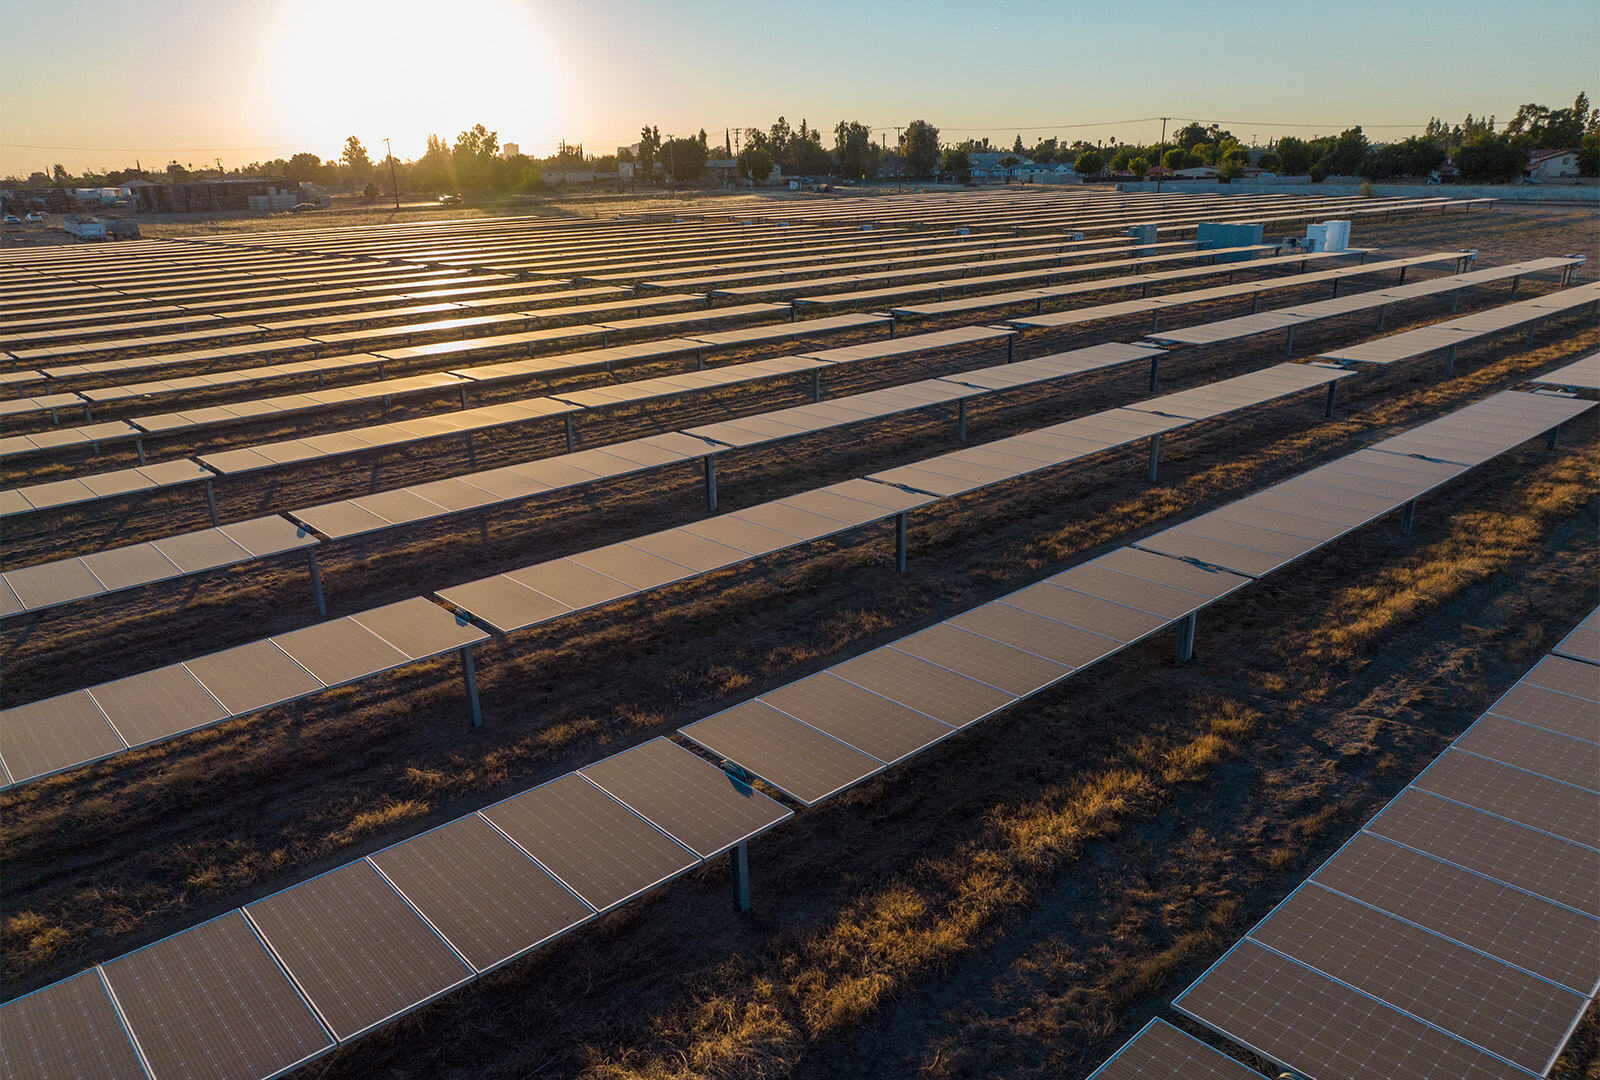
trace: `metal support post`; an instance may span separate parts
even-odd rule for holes
[[[1290,325],[1286,330],[1285,357],[1292,356],[1294,331],[1294,326]]]
[[[1337,298],[1341,281],[1341,279],[1334,279],[1332,294],[1333,298]]]
[[[1148,281],[1141,284],[1141,291],[1140,298],[1143,299],[1148,298],[1150,285]]]
[[[902,512],[896,515],[896,565],[898,573],[905,573],[907,566],[907,512]]]
[[[888,324],[889,336],[890,340],[895,339],[897,327],[897,321],[891,317]]]
[[[213,483],[209,478],[204,484],[210,517],[213,527],[220,527],[220,518]]]
[[[1260,298],[1260,292],[1258,291],[1252,294],[1252,303],[1251,314],[1255,314],[1259,312]]]
[[[1377,328],[1380,332],[1385,329],[1387,315],[1388,305],[1380,305],[1378,312],[1378,323]]]
[[[311,584],[318,615],[326,619],[327,611],[323,589],[321,581],[319,564],[315,547],[306,549]]]
[[[1509,298],[1514,298],[1516,294],[1520,277],[1515,275],[1511,278]]]
[[[811,375],[811,390],[814,403],[821,401],[820,375],[820,369],[814,369]]]
[[[1399,273],[1398,284],[1404,284],[1407,272],[1410,266],[1401,266]]]
[[[1015,346],[1016,334],[1010,334],[1007,339],[1007,357],[1006,362],[1011,363],[1015,361]]]
[[[696,370],[704,370],[704,349],[702,348],[696,350]]]
[[[1416,506],[1416,500],[1412,499],[1404,505],[1401,527],[1402,535],[1409,536],[1412,534],[1415,516]]]
[[[475,664],[471,645],[461,647],[459,653],[462,663],[465,688],[471,725],[476,728],[482,726],[482,717],[475,670]]]
[[[1560,425],[1559,424],[1550,430],[1547,436],[1547,448],[1552,451],[1556,449]]]
[[[1148,479],[1151,483],[1156,481],[1158,468],[1160,448],[1160,434],[1153,434],[1150,439],[1148,471]]]
[[[468,403],[467,386],[464,382],[460,390],[461,408],[464,410],[468,408]]]
[[[965,444],[967,440],[967,423],[968,419],[967,406],[967,399],[963,398],[958,401],[957,420],[957,432],[958,442]]]
[[[1533,343],[1534,329],[1532,325],[1530,325],[1525,332],[1524,341],[1525,347],[1531,347]]]
[[[750,908],[750,892],[748,854],[748,841],[737,844],[729,853],[730,885],[734,909],[740,912],[747,912]]]
[[[568,453],[574,452],[575,447],[575,424],[573,416],[569,413],[564,418],[566,448]]]
[[[707,454],[704,458],[705,495],[709,511],[715,511],[717,507],[717,487],[715,458]]]
[[[1160,353],[1151,356],[1149,380],[1149,391],[1153,392],[1157,390],[1159,377],[1159,367]]]
[[[1181,664],[1190,662],[1193,657],[1193,652],[1197,613],[1192,613],[1179,621],[1177,629],[1176,652],[1177,662]]]
[[[1150,327],[1148,332],[1152,334],[1158,332],[1159,312],[1159,308],[1152,309]]]
[[[1457,289],[1452,292],[1452,301],[1451,312],[1454,316],[1459,310],[1460,296],[1461,290]]]
[[[1447,352],[1445,372],[1446,376],[1452,376],[1454,372],[1456,353],[1456,344],[1452,343],[1448,348]]]
[[[142,436],[135,437],[135,444],[139,465],[143,467],[146,463],[146,459]]]
[[[1332,418],[1335,404],[1336,390],[1338,385],[1337,380],[1328,384],[1324,413],[1324,418]]]

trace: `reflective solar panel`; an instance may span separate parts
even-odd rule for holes
[[[1406,1077],[1415,1080],[1525,1080],[1525,1073],[1475,1047],[1246,939],[1172,1003],[1175,1008],[1278,1063],[1319,1080],[1369,1080],[1373,1077]]]
[[[1589,996],[1600,984],[1600,920],[1369,833],[1362,831],[1311,877],[1315,882]]]
[[[1026,651],[1073,669],[1082,668],[1119,650],[1123,646],[1122,642],[1050,619],[1042,615],[998,601],[969,610],[949,620],[947,625],[995,640],[1011,647]]]
[[[709,859],[791,817],[791,811],[667,739],[657,738],[580,770],[581,774],[705,859]]]
[[[469,815],[370,856],[372,862],[479,973],[536,947],[590,918],[594,911],[480,816]]]
[[[1025,697],[1071,674],[1071,667],[1038,655],[968,631],[948,623],[942,623],[894,642],[891,647],[936,665],[988,684],[1011,694]]]
[[[1600,682],[1593,668],[1582,663],[1559,657],[1545,657],[1524,677],[1523,682],[1529,685],[1546,688],[1587,701],[1600,703]]]
[[[91,969],[0,1006],[0,1059],[6,1075],[21,1080],[55,1080],[92,1077],[101,1080],[146,1080],[146,1073],[97,971]]]
[[[1164,1022],[1158,1019],[1152,1021],[1090,1076],[1087,1080],[1260,1080],[1260,1074]]]
[[[1587,790],[1592,794],[1600,791],[1600,744],[1566,736],[1490,714],[1483,717],[1458,739],[1455,746],[1462,750],[1489,758]]]
[[[331,1048],[333,1041],[241,915],[235,911],[104,964],[103,970],[155,1077],[195,1080],[253,1080],[282,1072]]]
[[[176,664],[91,687],[88,692],[130,748],[198,728],[222,719],[230,714],[194,677],[182,664]]]
[[[1017,697],[1002,690],[888,647],[883,647],[833,666],[829,671],[833,674],[956,728],[965,727],[1012,703]]]
[[[1531,726],[1546,729],[1580,739],[1595,741],[1596,728],[1595,703],[1522,681],[1511,689],[1490,708],[1491,712]]]
[[[324,684],[331,686],[361,678],[408,662],[408,657],[351,619],[340,618],[276,636],[271,641]]]
[[[883,770],[885,764],[759,701],[747,701],[679,729],[684,736],[769,783],[809,807]]]
[[[700,864],[698,856],[575,772],[480,811],[483,816],[597,910],[603,912]]]
[[[12,784],[45,775],[114,753],[124,748],[124,744],[86,691],[78,691],[0,711],[0,757]]]
[[[334,1034],[341,1042],[396,1016],[469,979],[473,972],[365,860],[347,865],[246,907],[249,917]]]
[[[1311,883],[1298,890],[1248,935],[1253,940],[1532,1072],[1543,1072],[1552,1046],[1560,1046],[1573,1017],[1583,1010],[1583,996]]]
[[[1594,882],[1600,879],[1600,852],[1432,795],[1413,787],[1406,789],[1367,827],[1367,831],[1600,918],[1600,896],[1595,893]]]
[[[1561,782],[1468,752],[1471,747],[1459,741],[1437,759],[1412,784],[1423,790],[1590,847],[1600,847],[1600,796],[1585,788]],[[1480,720],[1468,734],[1485,722],[1496,718],[1489,716]]]
[[[425,598],[417,597],[353,614],[348,617],[412,659],[421,659],[487,640],[487,634]]]
[[[204,687],[233,715],[251,712],[322,689],[321,682],[268,639],[225,650],[185,662],[185,666]]]

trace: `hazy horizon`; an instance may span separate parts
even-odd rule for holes
[[[399,159],[420,157],[429,133],[448,138],[479,122],[532,156],[548,156],[562,139],[601,155],[635,140],[646,122],[667,135],[771,125],[779,115],[829,132],[839,120],[862,121],[879,133],[921,118],[940,128],[946,142],[970,138],[1156,141],[1163,115],[1224,125],[1244,142],[1331,133],[1360,124],[1375,142],[1417,133],[1432,115],[1455,123],[1468,113],[1508,120],[1525,101],[1566,108],[1579,91],[1593,92],[1600,58],[1600,7],[1577,0],[1542,0],[1511,10],[1482,0],[1383,4],[1368,0],[1321,6],[1252,0],[1220,8],[1157,0],[1115,7],[1025,0],[1002,8],[940,0],[863,5],[823,0],[801,7],[688,0],[670,7],[631,0],[456,0],[451,5],[402,0],[380,5],[284,0],[218,7],[195,0],[146,0],[130,7],[97,0],[5,0],[6,33],[0,37],[0,175],[27,175],[59,163],[71,171],[183,165],[235,167],[305,151],[336,159],[352,133],[379,160],[388,136]]]

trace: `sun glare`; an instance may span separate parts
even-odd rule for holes
[[[563,87],[570,84],[558,69],[557,51],[526,5],[512,0],[389,0],[377,5],[346,0],[309,0],[289,6],[267,46],[266,70],[276,73],[277,83],[263,88],[258,102],[266,123],[277,131],[282,144],[336,157],[348,135],[358,136],[374,159],[382,158],[384,137],[391,138],[395,155],[402,159],[419,157],[430,133],[448,139],[479,122],[529,153],[544,153],[559,136],[555,119],[567,113]]]

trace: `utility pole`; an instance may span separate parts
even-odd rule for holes
[[[395,164],[390,143],[390,139],[386,137],[384,141],[386,145],[386,156],[388,157],[391,173],[391,182],[395,203],[395,210],[398,211],[400,207],[397,182],[395,178]]]
[[[1164,146],[1166,126],[1171,117],[1162,117],[1162,128],[1161,139],[1159,144],[1157,165],[1162,169],[1162,173],[1158,175],[1156,193],[1160,193],[1161,185],[1165,172],[1165,168],[1161,161],[1164,156],[1165,146]]]
[[[906,156],[901,140],[902,126],[896,126],[897,140],[897,151],[900,156],[896,170],[897,186],[897,194],[901,193],[906,163]]]

